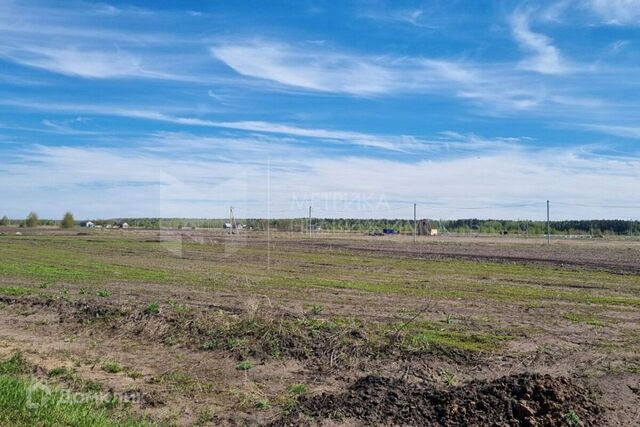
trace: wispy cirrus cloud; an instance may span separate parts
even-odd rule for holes
[[[418,153],[496,149],[524,141],[527,138],[483,138],[473,134],[463,134],[455,132],[444,132],[436,137],[417,136],[409,134],[393,135],[375,134],[348,130],[307,127],[292,124],[255,120],[222,121],[198,117],[179,116],[151,109],[138,109],[86,104],[66,104],[62,103],[52,104],[34,102],[0,101],[0,105],[11,105],[24,109],[73,114],[101,115],[157,121],[190,127],[199,127],[238,131],[245,133],[250,133],[310,139],[399,153]],[[69,121],[58,122],[46,120],[42,123],[52,132],[72,134],[82,134],[90,132],[71,128]]]
[[[384,60],[329,52],[317,53],[312,46],[301,48],[294,48],[286,44],[258,41],[250,42],[221,44],[211,48],[211,53],[241,75],[276,81],[283,84],[312,90],[367,95],[385,93],[392,90],[400,84],[395,74],[387,66]]]
[[[342,93],[359,96],[371,96],[394,95],[405,93],[431,93],[452,94],[459,98],[483,102],[484,111],[526,109],[542,102],[543,93],[504,64],[497,64],[492,67],[455,60],[413,57],[375,56],[365,56],[333,51],[315,46],[294,47],[287,44],[261,41],[244,42],[219,44],[211,49],[212,54],[241,75],[273,81],[283,85],[321,92]]]
[[[398,9],[380,8],[365,8],[358,13],[359,17],[384,23],[394,23],[403,25],[407,25],[419,28],[434,28],[433,24],[429,22],[428,14],[421,8]]]
[[[160,71],[155,71],[147,67],[141,58],[128,52],[117,50],[96,50],[73,48],[56,48],[31,45],[24,45],[14,48],[0,45],[0,57],[7,59],[22,65],[38,68],[57,73],[88,78],[112,78],[133,77],[156,78],[171,78],[171,75]]]
[[[624,137],[622,138],[640,139],[640,126],[631,126],[599,124],[580,124],[579,127],[583,129],[594,131],[615,136]]]
[[[569,68],[566,63],[557,47],[553,45],[552,40],[545,35],[534,32],[530,29],[529,18],[529,14],[522,11],[516,11],[511,17],[511,28],[514,36],[521,48],[532,55],[520,62],[520,67],[526,70],[532,71],[543,74],[564,74],[568,72]]]

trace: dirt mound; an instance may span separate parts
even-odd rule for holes
[[[587,390],[562,377],[555,378],[548,375],[530,374],[522,374],[504,377],[490,381],[473,381],[465,385],[444,390],[439,390],[428,384],[411,384],[404,381],[374,376],[360,378],[344,392],[333,395],[322,394],[301,399],[297,414],[278,421],[274,425],[298,425],[308,421],[310,417],[320,422],[324,419],[357,419],[365,425],[409,425],[413,426],[434,425],[455,426],[462,425],[485,426],[521,426],[596,425],[602,409],[591,400]]]

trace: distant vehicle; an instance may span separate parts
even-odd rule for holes
[[[388,235],[391,234],[396,234],[398,233],[397,230],[396,230],[392,228],[384,228],[383,231],[383,233]]]

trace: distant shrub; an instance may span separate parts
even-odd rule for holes
[[[30,212],[27,217],[25,221],[25,226],[28,227],[36,227],[38,224],[38,215],[34,212]]]
[[[68,229],[72,229],[75,225],[75,221],[72,213],[70,212],[66,212],[62,220],[61,224],[61,228]]]
[[[0,220],[0,226],[6,226],[10,225],[10,223],[8,218],[5,214]]]

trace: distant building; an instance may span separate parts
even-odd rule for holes
[[[432,227],[432,224],[430,220],[426,219],[423,219],[418,222],[417,229],[417,234],[421,235],[430,236],[437,236],[438,234],[438,229]]]
[[[88,221],[85,223],[85,227],[90,228],[94,228],[95,226],[94,222]]]
[[[129,228],[129,224],[125,222],[124,221],[121,225],[121,228]]]

